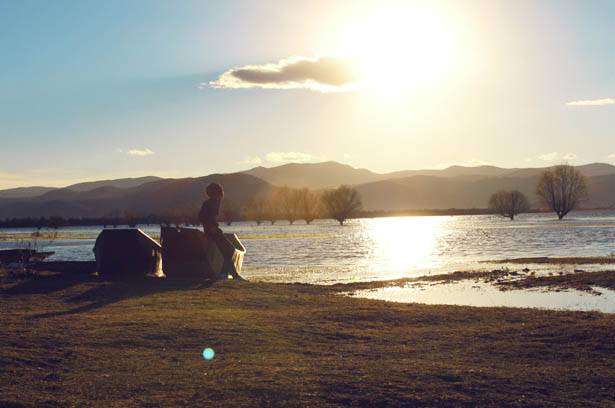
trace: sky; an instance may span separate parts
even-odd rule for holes
[[[536,167],[559,163],[615,162],[615,1],[606,0],[543,0],[371,1],[351,0],[133,1],[57,1],[1,0],[0,5],[0,188],[34,185],[63,186],[79,181],[138,176],[186,177],[294,162],[337,161],[379,172],[464,165],[490,164],[505,167]]]

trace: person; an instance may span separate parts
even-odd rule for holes
[[[230,246],[234,248],[233,244],[227,240],[219,226],[217,219],[219,214],[221,201],[224,195],[223,187],[217,183],[211,183],[206,188],[206,193],[208,197],[203,203],[199,212],[199,219],[203,226],[203,230],[208,239],[217,245],[224,258],[223,272],[230,273],[233,279],[244,280],[238,273],[232,260],[227,258],[225,248]]]

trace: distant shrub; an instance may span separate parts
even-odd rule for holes
[[[501,216],[509,218],[513,221],[515,216],[521,213],[526,212],[530,209],[529,203],[525,195],[517,190],[512,191],[500,191],[492,195],[489,201],[489,207]]]

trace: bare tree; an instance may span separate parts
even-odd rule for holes
[[[306,223],[309,224],[315,219],[319,216],[320,210],[320,200],[318,195],[314,192],[307,188],[297,191],[298,205],[301,218],[305,219]]]
[[[513,220],[516,215],[528,211],[530,207],[526,196],[518,190],[512,191],[500,191],[492,195],[489,201],[489,207],[494,210],[503,217],[507,217]]]
[[[325,208],[330,217],[338,221],[340,225],[362,207],[361,199],[359,193],[354,189],[344,185],[334,190],[330,190],[323,192],[322,201]]]
[[[241,214],[240,208],[232,201],[227,199],[223,199],[221,203],[220,212],[220,220],[229,226],[235,221],[239,221]]]
[[[299,212],[299,204],[300,198],[297,190],[285,186],[278,189],[277,194],[277,201],[280,214],[282,218],[287,220],[291,226],[300,216]]]
[[[572,210],[576,208],[579,204],[587,195],[587,190],[585,178],[581,172],[569,165],[559,165],[544,172],[540,179],[536,190],[537,194],[547,206],[555,212],[560,220]]]
[[[263,195],[259,195],[251,198],[246,205],[243,210],[244,215],[247,219],[255,221],[257,225],[259,225],[268,218],[270,205],[268,197]]]

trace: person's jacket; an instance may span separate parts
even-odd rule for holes
[[[218,198],[209,198],[203,203],[201,208],[199,212],[199,219],[203,225],[205,233],[214,233],[219,229],[219,225],[217,219],[219,213],[220,203],[221,200]]]

